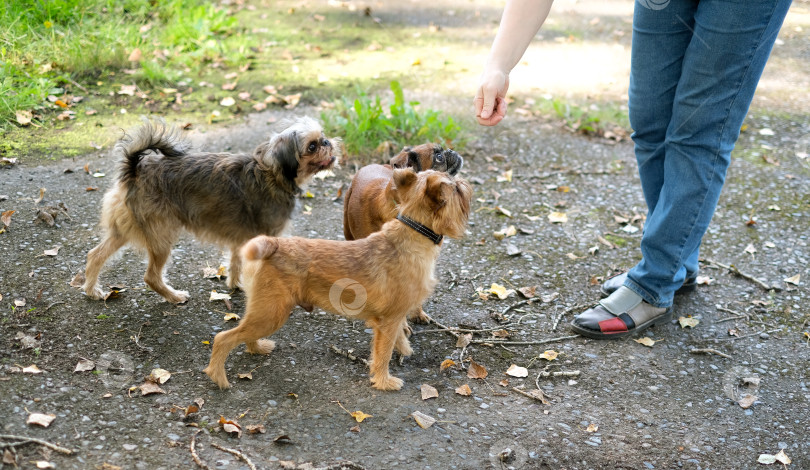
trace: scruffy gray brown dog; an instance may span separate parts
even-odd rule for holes
[[[252,154],[208,153],[190,152],[190,142],[181,136],[178,129],[147,121],[117,144],[114,151],[121,159],[117,183],[104,195],[100,225],[106,230],[104,239],[88,253],[83,291],[93,299],[106,298],[98,283],[99,273],[106,260],[127,243],[148,252],[148,265],[144,280],[149,287],[173,304],[188,300],[188,292],[175,290],[164,282],[163,269],[183,227],[201,240],[228,247],[231,253],[228,284],[232,289],[238,285],[240,269],[240,246],[257,235],[279,235],[288,224],[301,186],[317,173],[332,167],[336,160],[336,146],[326,139],[318,122],[309,118],[300,118],[268,141],[258,146]]]

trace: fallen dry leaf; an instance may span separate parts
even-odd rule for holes
[[[797,275],[787,278],[785,278],[783,282],[791,284],[798,286],[800,282],[801,275],[799,274],[795,274]]]
[[[60,247],[57,246],[49,250],[45,250],[43,254],[47,256],[54,256],[54,257],[58,255],[58,250],[59,252]]]
[[[642,337],[644,338],[640,338],[633,340],[636,342],[645,346],[652,348],[657,341],[652,339],[653,338],[646,337]]]
[[[472,337],[472,333],[468,333],[464,334],[460,334],[457,340],[455,347],[458,348],[464,348],[470,344]]]
[[[528,377],[528,369],[524,367],[517,366],[516,364],[512,364],[506,372],[506,374],[515,377]]]
[[[511,182],[512,180],[513,174],[513,170],[511,169],[504,172],[500,175],[496,177],[496,181],[499,182]]]
[[[586,432],[592,433],[597,432],[599,427],[598,424],[594,423],[590,423],[586,428]]]
[[[44,198],[44,196],[47,190],[44,188],[40,188],[39,196],[34,202],[35,204],[39,204]]]
[[[31,365],[22,369],[22,373],[34,374],[34,375],[43,373],[43,371],[34,364]]]
[[[52,414],[35,413],[31,413],[26,420],[27,424],[35,424],[47,428],[55,418],[56,416]]]
[[[785,453],[783,448],[776,455],[768,454],[762,454],[758,457],[757,462],[759,463],[768,465],[776,463],[777,461],[785,465],[788,465],[792,463],[792,461]]]
[[[492,284],[489,290],[489,293],[495,294],[499,299],[503,300],[507,298],[516,292],[514,289],[508,289],[504,286],[500,285],[496,283],[492,283]]]
[[[493,237],[498,240],[502,240],[507,237],[515,236],[517,234],[517,230],[513,224],[509,226],[504,228],[499,231],[493,232]]]
[[[485,367],[481,365],[470,359],[470,364],[467,373],[467,377],[473,379],[483,379],[487,377],[488,373]]]
[[[253,424],[245,426],[245,430],[250,434],[264,434],[266,433],[266,429],[264,425],[260,424]]]
[[[42,460],[40,460],[35,462],[36,467],[39,469],[51,469],[56,468],[51,462]]]
[[[470,396],[472,393],[472,391],[468,384],[465,384],[460,386],[455,389],[455,393],[459,395],[466,396]]]
[[[226,97],[221,100],[219,104],[224,107],[228,107],[234,105],[236,102],[234,98],[230,97]]]
[[[512,215],[511,211],[507,210],[507,209],[500,206],[495,207],[496,211],[510,218],[512,217]]]
[[[422,384],[420,388],[422,400],[425,400],[433,398],[438,398],[439,394],[437,389],[427,384]]]
[[[708,276],[702,276],[702,275],[696,277],[696,284],[701,285],[711,285],[715,280],[712,278]]]
[[[133,62],[140,62],[142,58],[142,53],[140,49],[138,48],[134,48],[128,57],[128,61]]]
[[[426,429],[432,426],[436,421],[436,419],[419,411],[414,411],[412,415],[416,422],[422,429]]]
[[[238,374],[238,378],[241,379],[251,380],[253,379],[251,371],[246,373],[240,373]]]
[[[15,114],[16,114],[16,119],[18,123],[22,126],[28,126],[31,122],[33,117],[33,113],[29,110],[17,110]]]
[[[15,299],[14,302],[15,307],[24,307],[26,304],[26,299],[24,298],[20,298],[22,299]]]
[[[554,360],[558,357],[559,353],[553,350],[545,350],[539,357],[546,360],[550,361]]]
[[[758,397],[750,394],[747,394],[743,396],[738,400],[738,404],[744,409],[748,409],[749,408],[757,401]]]
[[[11,220],[11,216],[17,211],[13,210],[8,210],[3,212],[0,215],[0,220],[4,226],[5,227],[6,227],[10,226]]]
[[[219,422],[222,427],[223,431],[224,431],[230,434],[236,434],[237,437],[240,438],[242,433],[242,429],[240,425],[234,420],[228,420],[221,416]]]
[[[230,300],[231,296],[229,294],[225,293],[219,293],[215,291],[212,291],[210,295],[209,301],[224,300]]]
[[[237,321],[240,320],[240,316],[237,314],[233,313],[229,313],[225,315],[224,314],[223,321],[225,321],[225,322],[233,320]]]
[[[358,410],[358,411],[353,412],[349,414],[359,423],[361,423],[366,419],[374,416],[370,415]]]
[[[688,327],[693,328],[699,324],[699,320],[695,318],[689,317],[679,317],[678,321],[683,329],[684,328]]]
[[[171,377],[171,373],[164,369],[160,368],[156,368],[151,371],[150,375],[145,379],[159,384],[163,384],[168,381]]]
[[[567,214],[562,212],[558,212],[554,211],[556,212],[551,212],[548,216],[548,218],[549,222],[554,223],[565,223],[568,221]]]
[[[153,394],[163,394],[167,393],[156,383],[148,380],[142,384],[139,388],[142,396]]]
[[[456,365],[456,362],[451,359],[445,359],[440,365],[440,370],[443,371],[447,369]]]
[[[92,360],[86,359],[81,359],[75,367],[74,372],[81,372],[93,370],[95,368],[95,364]]]

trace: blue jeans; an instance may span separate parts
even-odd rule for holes
[[[730,156],[762,72],[790,4],[791,0],[638,0],[634,10],[629,97],[629,114],[642,188],[649,209],[641,243],[642,260],[629,271],[625,285],[655,307],[671,307],[675,290],[680,287],[686,277],[697,275],[699,246],[716,208],[730,161]]]

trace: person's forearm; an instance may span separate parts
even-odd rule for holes
[[[508,0],[504,10],[503,15],[486,64],[486,69],[495,69],[509,73],[521,59],[531,41],[545,21],[554,0]]]

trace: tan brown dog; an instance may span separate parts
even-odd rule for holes
[[[302,185],[318,172],[332,167],[336,160],[332,143],[325,138],[319,124],[311,118],[301,118],[268,141],[258,146],[252,154],[206,153],[189,152],[190,143],[181,137],[178,130],[146,122],[116,145],[115,150],[121,160],[117,183],[104,195],[100,224],[107,230],[104,239],[88,253],[83,289],[90,298],[101,299],[106,296],[98,284],[99,272],[107,259],[127,243],[148,252],[149,262],[144,279],[149,287],[173,304],[188,300],[188,292],[174,290],[163,279],[163,269],[183,227],[194,234],[197,238],[231,248],[231,259],[228,286],[237,287],[240,277],[239,248],[251,238],[261,234],[279,235],[288,224]]]
[[[275,346],[273,341],[260,339],[274,333],[284,324],[295,306],[316,306],[333,313],[364,320],[373,330],[370,371],[372,386],[381,390],[399,390],[403,381],[389,374],[389,364],[394,348],[405,357],[413,352],[403,329],[408,314],[421,305],[435,287],[434,266],[440,251],[442,236],[457,238],[464,236],[470,209],[472,190],[466,181],[431,170],[417,174],[410,169],[397,169],[392,173],[400,203],[400,215],[383,225],[382,230],[360,240],[340,241],[293,238],[256,237],[245,245],[242,251],[245,262],[244,274],[247,303],[245,315],[237,327],[216,335],[209,364],[203,371],[222,388],[229,387],[224,365],[230,351],[244,341],[249,353],[269,353]]]
[[[392,184],[393,168],[412,168],[417,172],[430,169],[455,175],[463,165],[463,158],[453,150],[443,148],[439,145],[428,143],[414,147],[406,147],[397,155],[392,158],[389,165],[372,164],[360,168],[354,177],[344,199],[344,235],[346,240],[353,240],[363,238],[381,229],[384,223],[396,217],[398,201]]]
[[[428,143],[413,147],[406,147],[397,155],[392,158],[389,165],[372,164],[360,168],[354,177],[344,199],[344,234],[346,241],[364,238],[381,229],[383,224],[395,218],[398,212],[399,201],[393,183],[393,168],[411,168],[418,172],[429,169],[446,172],[453,176],[463,167],[463,158],[452,149],[443,149],[441,145]],[[428,323],[428,317],[421,308],[412,312],[411,319],[421,323]]]

